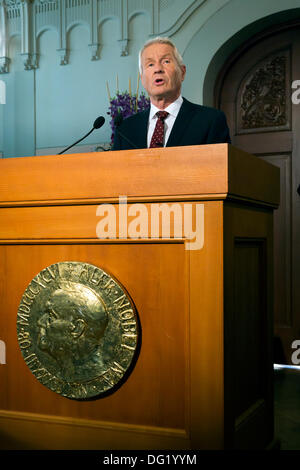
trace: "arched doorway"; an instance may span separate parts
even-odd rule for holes
[[[282,348],[275,348],[275,361],[290,363],[296,360],[293,347],[298,347],[296,341],[300,339],[300,196],[297,190],[300,184],[300,104],[292,103],[292,97],[295,90],[291,87],[296,80],[300,80],[300,21],[278,26],[255,36],[236,52],[224,66],[215,89],[215,105],[223,110],[226,114],[232,137],[232,144],[261,158],[281,168],[281,199],[280,208],[275,212],[274,231],[274,309],[275,337]]]

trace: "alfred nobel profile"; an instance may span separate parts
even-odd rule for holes
[[[83,284],[65,281],[61,283],[59,287],[52,293],[45,306],[44,311],[38,321],[38,335],[37,344],[39,349],[50,356],[49,361],[55,370],[55,375],[65,381],[82,381],[89,380],[104,372],[103,357],[101,351],[101,342],[108,324],[108,315],[104,304],[100,296]]]

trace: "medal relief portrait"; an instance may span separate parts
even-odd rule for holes
[[[113,390],[125,377],[136,360],[139,347],[139,324],[136,310],[130,298],[120,283],[110,275],[94,265],[78,262],[59,262],[45,268],[36,275],[27,287],[20,302],[17,319],[17,328],[19,345],[25,361],[37,379],[52,390],[64,396],[78,399],[94,397]]]
[[[45,306],[45,310],[37,321],[38,334],[37,345],[40,350],[48,354],[50,359],[55,362],[57,376],[66,381],[80,381],[98,375],[104,367],[103,357],[101,351],[101,342],[108,324],[108,316],[106,308],[100,296],[84,285],[78,283],[64,282],[51,295]]]

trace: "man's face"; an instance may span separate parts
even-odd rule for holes
[[[38,322],[39,332],[39,337],[38,342],[40,349],[45,351],[53,357],[59,356],[60,352],[66,352],[73,341],[71,334],[73,328],[72,323],[68,310],[66,311],[60,304],[56,305],[55,300],[53,301],[48,301],[46,305],[46,311],[41,317]]]
[[[182,81],[184,80],[186,69],[184,65],[180,67],[177,62],[174,56],[173,47],[167,44],[154,43],[154,44],[148,46],[143,52],[141,57],[142,69],[141,82],[148,93],[151,100],[155,104],[157,100],[164,99],[169,104],[176,100],[180,94]]]

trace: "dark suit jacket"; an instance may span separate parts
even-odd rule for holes
[[[169,147],[221,143],[230,143],[230,137],[225,115],[222,111],[200,105],[194,104],[183,98],[183,102],[174,124],[166,146]],[[122,150],[138,148],[147,148],[147,137],[148,123],[150,108],[125,119],[115,132],[113,150]]]

